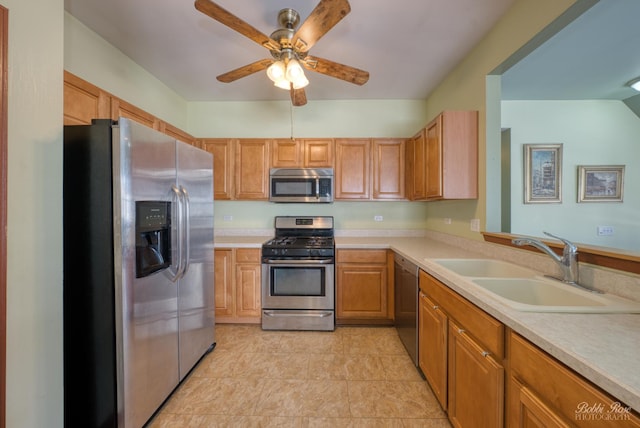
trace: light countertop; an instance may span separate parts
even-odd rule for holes
[[[428,273],[434,276],[453,290],[591,381],[636,411],[640,411],[640,314],[581,314],[524,312],[513,309],[492,298],[482,291],[480,287],[435,263],[432,259],[445,258],[494,258],[472,246],[472,250],[425,237],[414,238],[385,236],[372,237],[336,236],[336,249],[356,248],[363,249],[390,249],[412,261]],[[269,236],[216,236],[215,248],[240,247],[260,248],[261,244],[270,238]]]

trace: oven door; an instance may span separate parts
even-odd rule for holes
[[[334,311],[335,303],[334,274],[334,258],[303,260],[287,260],[267,259],[263,260],[262,269],[262,309],[326,310]]]

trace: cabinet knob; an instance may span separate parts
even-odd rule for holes
[[[439,309],[439,306],[438,305],[434,305],[433,308],[435,310]]]
[[[491,355],[490,352],[484,351],[483,350],[482,355],[483,357],[487,357],[487,356]]]
[[[458,333],[461,334],[465,333],[465,330],[463,329],[458,329]]]

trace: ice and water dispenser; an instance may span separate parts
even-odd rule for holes
[[[136,277],[141,278],[163,269],[168,268],[171,264],[171,202],[157,201],[136,201],[136,219],[135,223],[136,231]]]

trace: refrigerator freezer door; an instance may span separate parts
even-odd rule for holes
[[[178,142],[176,150],[177,156],[177,184],[185,200],[186,240],[183,255],[185,262],[184,273],[178,284],[178,295],[180,342],[179,353],[180,379],[184,378],[195,364],[215,341],[214,332],[214,319],[215,304],[214,300],[213,231],[213,159],[211,154],[187,144]]]
[[[113,132],[114,154],[114,242],[116,281],[116,344],[118,359],[118,390],[119,426],[130,427],[141,427],[152,415],[176,386],[179,380],[179,374],[177,349],[178,343],[177,285],[172,280],[168,268],[142,278],[135,278],[135,201],[172,201],[172,217],[175,217],[175,197],[171,189],[175,182],[175,140],[122,117]],[[176,232],[172,222],[172,263],[175,264]]]

